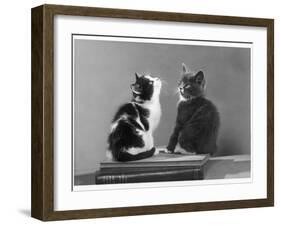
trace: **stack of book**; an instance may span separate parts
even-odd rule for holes
[[[100,163],[100,170],[96,174],[96,184],[105,184],[128,183],[153,182],[166,181],[200,180],[204,179],[204,166],[209,159],[209,155],[195,155],[175,154],[171,154],[161,153],[158,155],[156,155],[149,158],[136,161],[126,162],[120,162],[109,160],[104,161]]]

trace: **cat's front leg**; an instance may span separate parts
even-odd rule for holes
[[[180,134],[181,128],[181,127],[177,125],[174,129],[174,130],[169,140],[169,142],[167,148],[168,151],[173,153],[178,142],[179,132]]]

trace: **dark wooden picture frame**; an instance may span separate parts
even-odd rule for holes
[[[32,188],[31,213],[32,217],[45,221],[54,220],[106,217],[136,215],[168,213],[194,211],[227,209],[274,206],[274,20],[270,19],[218,16],[175,13],[113,9],[69,6],[51,5],[43,5],[32,9],[32,122]],[[145,206],[113,208],[61,211],[54,211],[54,154],[53,150],[54,110],[54,82],[53,78],[54,74],[54,39],[54,15],[63,15],[118,18],[149,20],[185,22],[246,26],[265,27],[267,30],[267,198],[263,199],[254,199],[234,201],[226,201],[195,203],[171,204],[167,205]]]

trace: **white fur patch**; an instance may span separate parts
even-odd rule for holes
[[[154,90],[152,99],[159,98],[160,93],[162,85],[162,83],[160,79],[156,77],[155,78],[150,76],[151,75],[145,75],[144,77],[154,82]]]
[[[149,115],[148,121],[149,125],[149,130],[152,134],[154,131],[157,127],[160,121],[161,115],[161,107],[159,97],[160,99],[160,93],[162,84],[160,79],[158,78],[154,78],[149,75],[145,75],[145,77],[154,82],[154,91],[150,101],[146,101],[143,103],[136,103],[139,105],[144,108],[149,110],[150,114]]]
[[[193,155],[197,153],[192,151],[193,150],[188,150],[188,151],[182,148],[178,142],[175,148],[175,152],[178,152],[182,154],[186,154]]]
[[[110,132],[112,133],[116,128],[118,125],[120,120],[127,120],[128,116],[126,115],[122,115],[122,116],[111,124]]]
[[[110,150],[106,150],[106,159],[109,160],[113,160],[113,156],[111,151]]]
[[[188,100],[179,93],[179,102],[184,101]]]
[[[136,122],[141,126],[142,130],[145,130],[144,125],[141,123],[139,115],[136,119]],[[139,130],[138,129],[138,131],[139,131]]]
[[[148,101],[147,101],[142,104],[135,103],[142,107],[149,110],[150,113],[148,119],[147,118],[149,125],[149,130],[152,134],[157,127],[160,121],[161,115],[161,106],[159,100],[157,101],[152,101],[154,102]],[[140,123],[139,121],[137,122]],[[137,119],[139,120],[139,118]]]
[[[132,88],[132,92],[138,95],[142,93],[137,91],[133,89]]]
[[[111,132],[113,132],[116,128],[118,125],[119,120],[115,121],[115,122],[111,124],[110,131]]]
[[[153,136],[152,135],[150,131],[146,131],[146,132],[141,131],[140,130],[139,135],[143,137],[142,138],[144,142],[144,147],[138,148],[140,147],[136,147],[130,148],[128,149],[127,152],[133,155],[136,155],[143,152],[151,150],[154,146]]]
[[[149,75],[147,75],[143,76],[151,81],[155,81],[157,79],[155,78],[154,78]]]

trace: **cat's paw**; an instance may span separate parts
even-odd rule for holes
[[[155,148],[155,150],[154,155],[158,155],[160,153],[161,149],[162,148]]]
[[[173,153],[171,151],[164,147],[160,147],[162,148],[156,148],[157,154],[162,153],[169,153],[167,154]]]

